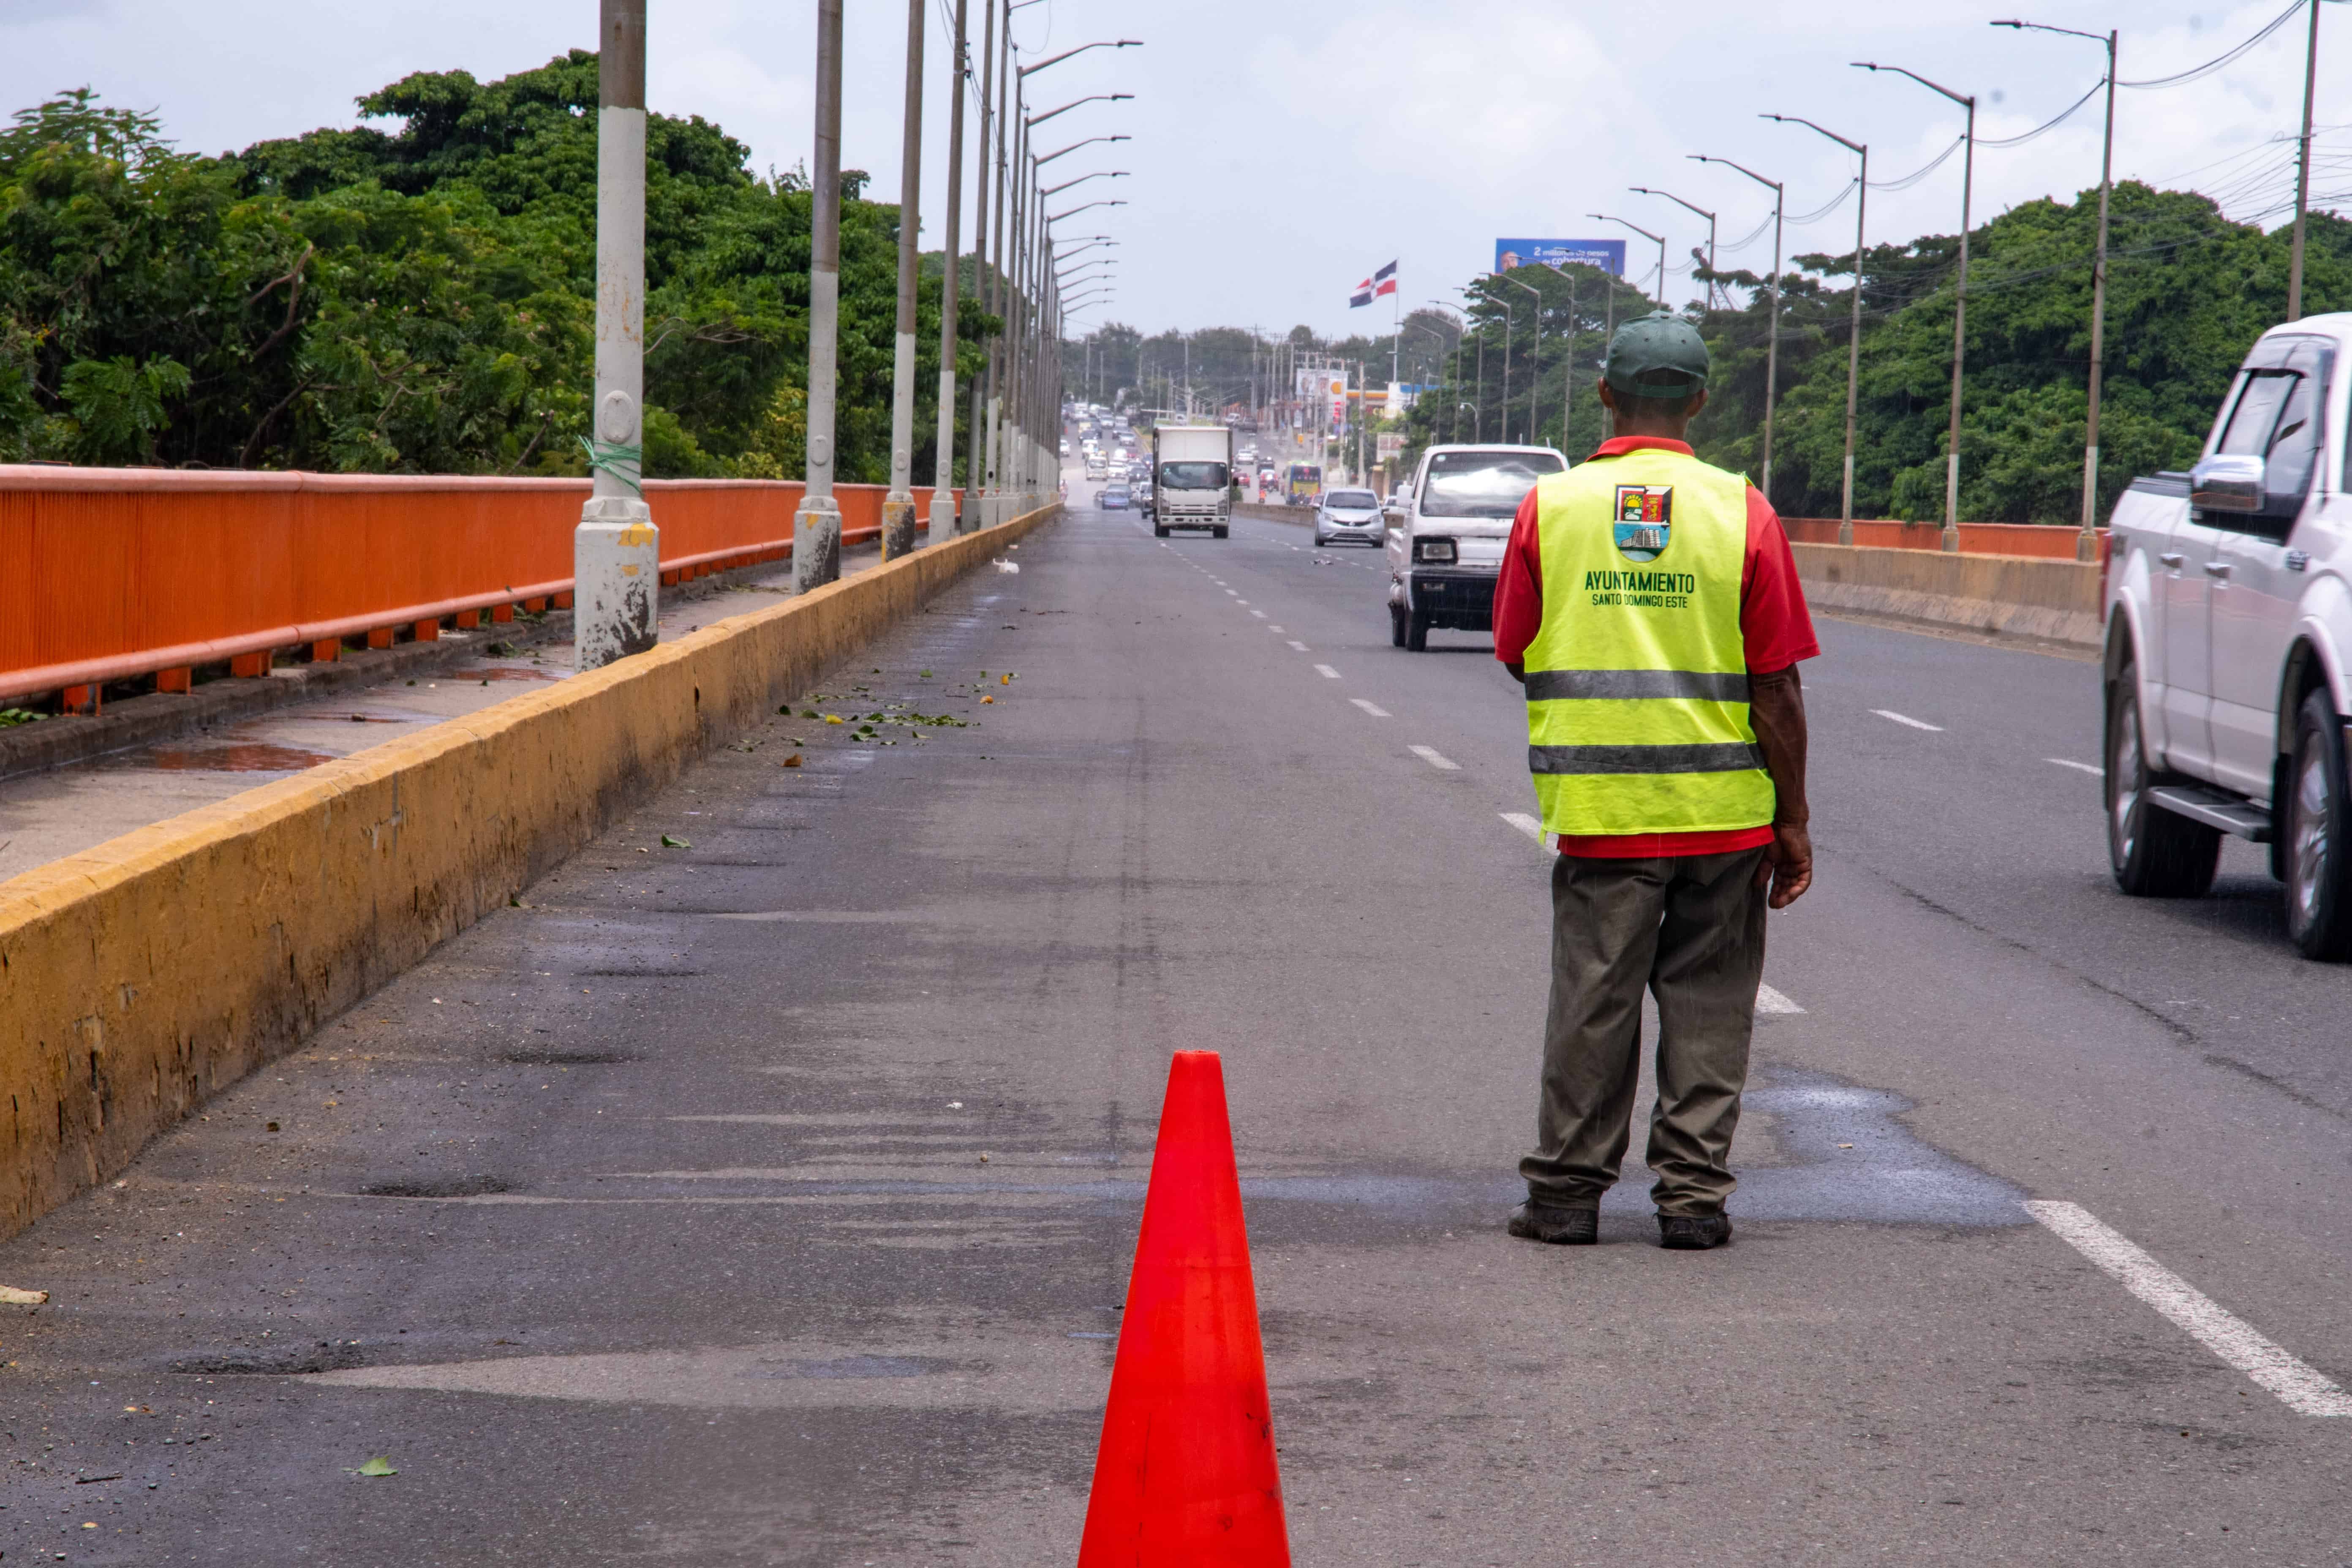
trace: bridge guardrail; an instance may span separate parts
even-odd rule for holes
[[[198,668],[226,663],[233,677],[266,677],[276,652],[299,647],[314,659],[334,659],[346,637],[385,647],[400,637],[436,640],[444,621],[462,628],[570,602],[573,529],[589,489],[586,479],[120,469],[0,464],[0,701],[58,691],[70,710],[94,712],[104,684],[152,674],[161,691],[189,690]],[[645,487],[661,533],[661,580],[666,586],[733,567],[788,559],[802,484],[782,480],[649,480]],[[878,536],[883,485],[837,485],[845,543]],[[927,518],[930,487],[915,489],[918,520]]]

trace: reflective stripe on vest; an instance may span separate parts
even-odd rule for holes
[[[1774,793],[1748,718],[1748,678],[1739,625],[1739,599],[1746,543],[1746,480],[1679,453],[1646,448],[1580,465],[1537,484],[1543,620],[1525,656],[1530,763],[1547,831],[1573,835],[1623,835],[1730,830],[1766,825],[1773,816]]]

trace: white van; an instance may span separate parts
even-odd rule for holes
[[[1389,602],[1393,646],[1424,651],[1432,626],[1475,632],[1491,631],[1493,598],[1504,550],[1517,507],[1539,478],[1565,471],[1570,464],[1559,450],[1540,446],[1436,445],[1424,451],[1397,513],[1386,519],[1385,545],[1391,576]]]

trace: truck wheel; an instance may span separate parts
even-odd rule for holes
[[[1213,531],[1213,537],[1221,541],[1229,537],[1229,525],[1215,525]]]
[[[2340,963],[2352,956],[2352,888],[2347,888],[2346,761],[2342,723],[2323,689],[2308,696],[2301,707],[2282,825],[2285,837],[2288,932],[2306,958]]]
[[[1404,645],[1409,651],[1425,651],[1430,623],[1424,612],[1415,608],[1407,612]]]
[[[2120,889],[2129,896],[2192,899],[2209,891],[2216,874],[2221,846],[2221,831],[2149,805],[2145,795],[2155,780],[2147,763],[2137,703],[2136,670],[2127,664],[2118,676],[2110,702],[2105,774],[2107,829],[2112,871]]]
[[[1391,646],[1402,649],[1407,646],[1407,625],[1406,613],[1402,607],[1391,604],[1389,607],[1391,625]]]
[[[1164,525],[1155,523],[1153,528],[1154,537],[1163,539],[1169,537],[1170,530]]]

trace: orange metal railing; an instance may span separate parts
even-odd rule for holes
[[[2075,560],[2080,530],[2076,526],[1963,522],[1959,523],[1960,553],[2042,557]],[[1940,549],[1941,522],[1906,523],[1896,520],[1855,520],[1853,540],[1855,546],[1936,551]],[[1784,530],[1792,542],[1837,543],[1841,521],[1833,518],[1783,518]]]
[[[332,659],[347,637],[386,647],[397,637],[436,638],[445,621],[462,627],[570,601],[572,531],[589,488],[583,480],[121,469],[0,464],[0,700],[62,692],[68,707],[90,711],[104,683],[152,675],[160,690],[187,690],[195,668],[227,663],[235,675],[265,675],[276,652],[291,648]],[[651,480],[645,489],[661,535],[662,582],[667,585],[743,564],[788,559],[801,484],[754,480]],[[836,486],[846,542],[877,536],[884,486]],[[927,519],[930,489],[915,489],[919,520]]]

